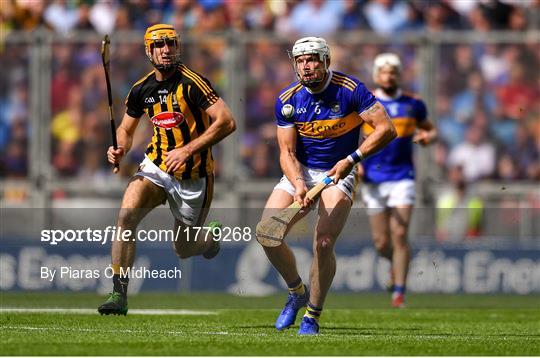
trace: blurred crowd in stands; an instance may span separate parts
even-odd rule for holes
[[[237,68],[245,69],[246,90],[241,99],[245,115],[245,132],[240,149],[246,175],[252,177],[276,177],[280,175],[273,116],[275,97],[279,90],[295,80],[286,51],[296,36],[317,35],[328,37],[332,46],[332,67],[357,77],[373,89],[371,71],[373,58],[382,51],[394,51],[400,55],[404,64],[403,85],[407,91],[420,92],[420,77],[426,75],[419,66],[417,47],[395,41],[394,37],[405,32],[432,33],[449,30],[472,30],[479,32],[502,30],[517,32],[540,29],[540,0],[330,0],[279,1],[275,0],[196,0],[68,1],[2,0],[0,10],[0,59],[5,70],[0,78],[0,123],[1,177],[26,177],[29,172],[28,154],[30,127],[29,61],[31,46],[3,41],[15,30],[31,31],[40,28],[66,35],[75,31],[92,31],[100,34],[134,30],[141,34],[141,43],[115,43],[112,78],[117,120],[123,116],[123,101],[133,83],[151,69],[142,49],[142,33],[148,25],[160,22],[172,23],[181,34],[262,33],[266,35],[246,41],[245,54]],[[460,167],[467,183],[483,179],[524,180],[540,180],[540,42],[491,44],[487,43],[455,43],[441,45],[437,61],[435,107],[431,117],[439,127],[440,140],[434,148],[434,159],[444,170]],[[56,177],[75,177],[92,180],[111,176],[109,167],[104,154],[110,140],[105,84],[98,44],[57,41],[52,48],[51,111],[52,163]],[[183,61],[209,78],[225,100],[228,78],[223,68],[227,55],[228,39],[218,37],[212,42],[183,44]],[[121,168],[124,175],[129,176],[140,162],[152,129],[145,119],[134,141],[134,149]],[[370,37],[369,31],[389,38],[389,45],[360,43]],[[359,31],[358,44],[335,35],[343,31]],[[268,40],[269,34],[282,40]]]
[[[200,33],[231,30],[239,32],[258,31],[270,31],[287,35],[309,34],[328,35],[341,30],[369,30],[382,34],[390,34],[405,31],[433,31],[472,29],[479,31],[499,30],[503,29],[521,31],[540,26],[540,2],[536,0],[326,0],[120,0],[3,0],[1,13],[3,30],[32,30],[39,26],[44,26],[62,34],[75,30],[90,30],[105,33],[122,30],[143,30],[151,24],[162,22],[174,24],[178,31]]]

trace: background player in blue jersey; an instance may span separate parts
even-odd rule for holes
[[[379,87],[374,91],[377,99],[386,109],[397,131],[397,138],[383,149],[364,161],[358,168],[358,172],[364,183],[361,190],[363,201],[368,209],[373,240],[380,255],[389,259],[391,264],[392,306],[397,307],[404,307],[404,296],[408,267],[410,259],[410,250],[407,238],[407,232],[415,200],[415,192],[413,154],[413,142],[425,145],[435,140],[437,135],[436,129],[428,119],[425,105],[420,99],[402,92],[400,87],[401,61],[397,55],[390,53],[382,53],[375,58],[373,71],[374,81]],[[373,130],[368,123],[363,125],[363,132],[369,135]]]
[[[327,292],[332,282],[336,268],[334,245],[348,217],[356,184],[354,166],[365,157],[381,149],[395,137],[395,130],[383,107],[359,80],[344,74],[330,70],[330,50],[324,38],[307,37],[298,40],[289,54],[298,80],[280,92],[275,105],[275,112],[277,120],[277,137],[280,149],[280,162],[284,175],[268,199],[263,217],[270,215],[276,209],[285,208],[295,201],[306,207],[313,203],[305,197],[309,188],[322,180],[326,175],[335,176],[334,183],[328,186],[321,194],[313,247],[314,256],[311,268],[309,292],[299,276],[294,255],[286,243],[274,248],[264,248],[268,258],[284,279],[290,290],[286,305],[276,321],[276,329],[281,330],[293,326],[298,310],[307,304],[307,309],[299,329],[298,334],[317,334],[319,329],[318,322]],[[360,126],[365,122],[375,129],[368,138],[358,147]]]

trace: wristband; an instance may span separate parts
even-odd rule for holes
[[[301,180],[304,181],[304,178],[302,177],[297,177],[296,176],[295,181],[297,180]]]
[[[357,150],[350,154],[347,158],[351,163],[356,163],[354,164],[361,162],[363,158],[363,155],[359,149],[357,149]]]

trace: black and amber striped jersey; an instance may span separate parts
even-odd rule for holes
[[[173,76],[163,81],[157,81],[154,70],[148,74],[134,84],[126,98],[127,114],[132,117],[139,118],[145,113],[153,124],[154,133],[151,141],[146,150],[146,156],[165,172],[166,170],[164,153],[183,146],[201,135],[210,126],[211,120],[205,110],[212,105],[220,98],[208,80],[182,64],[178,66]],[[208,148],[194,155],[186,161],[174,175],[177,179],[185,180],[205,177],[213,173],[214,166],[211,150]]]

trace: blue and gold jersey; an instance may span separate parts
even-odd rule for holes
[[[313,93],[297,81],[280,92],[275,105],[275,113],[278,127],[296,127],[297,135],[296,156],[300,163],[309,168],[325,170],[331,169],[337,161],[341,160],[358,148],[360,128],[362,121],[359,114],[368,109],[376,103],[376,97],[357,79],[338,72],[330,72],[328,79],[323,90],[318,93]]]
[[[364,180],[367,182],[378,183],[408,179],[414,179],[413,148],[412,138],[419,123],[426,120],[427,116],[427,111],[425,105],[421,100],[409,95],[403,94],[400,91],[395,98],[388,97],[379,91],[376,91],[377,100],[384,106],[396,129],[397,133],[397,137],[385,147],[375,154],[365,159],[362,163],[365,171]],[[369,135],[374,129],[365,123],[362,127],[364,134]]]

